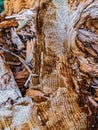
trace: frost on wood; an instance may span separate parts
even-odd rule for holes
[[[1,106],[5,104],[4,103],[6,104],[9,99],[9,101],[10,103],[10,100],[14,100],[20,98],[21,96],[21,94],[17,85],[14,79],[13,75],[11,71],[5,62],[2,56],[4,55],[1,55],[0,58],[0,104]]]
[[[12,107],[11,112],[8,108],[8,113],[12,120],[12,122],[8,122],[7,128],[24,129],[30,130],[28,129],[48,130],[80,130],[97,129],[98,111],[98,66],[97,62],[98,50],[98,29],[97,25],[98,19],[98,11],[97,9],[98,1],[88,0],[76,0],[56,0],[48,1],[50,0],[32,1],[17,1],[10,0],[10,1],[5,0],[5,10],[7,15],[6,19],[11,22],[12,21],[8,19],[14,18],[14,23],[12,27],[8,24],[6,20],[1,23],[1,41],[2,45],[0,48],[5,48],[14,53],[8,54],[4,53],[5,59],[9,65],[14,75],[16,81],[23,96],[27,95],[31,97],[33,101],[29,100],[29,102],[27,98],[20,98],[14,101]],[[3,22],[7,24],[6,28],[2,28]],[[26,111],[26,115],[21,116],[24,110]],[[16,7],[17,4],[22,6]],[[21,99],[25,100],[22,103]],[[5,128],[4,125],[0,128]],[[12,116],[12,110],[14,113]],[[8,116],[6,114],[6,119]],[[15,2],[16,4],[12,4]],[[26,8],[26,10],[22,9]]]

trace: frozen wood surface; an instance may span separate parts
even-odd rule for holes
[[[98,58],[98,1],[90,0],[36,0],[38,1],[30,0],[29,1],[23,0],[5,0],[5,9],[6,15],[5,19],[1,19],[0,28],[0,50],[4,52],[0,54],[0,97],[0,129],[17,130],[85,130],[97,130],[98,126]]]

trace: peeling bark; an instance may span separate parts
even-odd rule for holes
[[[0,106],[2,107],[6,105],[6,103],[9,103],[12,99],[12,101],[17,99],[21,97],[21,94],[15,81],[13,75],[11,71],[7,65],[4,60],[4,58],[3,54],[0,54],[0,98],[1,96],[0,101]]]
[[[85,1],[67,0],[62,0],[42,1],[44,0],[34,2],[33,0],[29,2],[25,1],[14,1],[17,3],[16,5],[13,4],[13,0],[9,1],[5,1],[5,10],[7,15],[10,15],[14,13],[18,13],[21,9],[33,7],[37,14],[34,18],[35,31],[34,31],[30,20],[29,23],[31,28],[25,28],[24,26],[18,30],[17,34],[22,36],[22,32],[26,32],[26,31],[31,30],[32,35],[28,33],[30,36],[30,40],[28,40],[28,37],[24,38],[26,33],[22,37],[25,42],[27,46],[26,58],[26,62],[31,63],[32,69],[32,73],[39,75],[32,77],[32,82],[30,82],[29,89],[26,94],[30,96],[33,100],[34,104],[33,108],[30,110],[32,117],[26,120],[23,126],[19,123],[21,130],[27,127],[27,130],[31,128],[37,128],[41,130],[73,130],[86,130],[97,129],[98,103],[98,66],[97,62],[98,50],[98,29],[97,25],[98,13],[98,1],[90,0]],[[17,4],[21,6],[17,6],[20,8],[15,8]],[[16,125],[15,124],[15,128],[18,129]],[[11,4],[12,8],[9,8]],[[30,122],[26,121],[30,119]],[[26,27],[29,25],[25,25]]]

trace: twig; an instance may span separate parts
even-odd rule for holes
[[[17,31],[23,28],[24,26],[25,28],[25,26],[28,22],[32,20],[33,16],[32,16],[28,18],[27,18],[19,24],[18,28],[15,30]]]
[[[96,108],[98,108],[98,104],[97,103],[92,97],[88,96],[88,99],[91,104]]]
[[[28,66],[24,59],[23,59],[19,56],[12,52],[7,49],[4,48],[0,46],[0,50],[1,49],[5,52],[9,53],[16,57],[23,63],[25,67],[28,71],[31,75],[32,73],[32,72],[30,68]]]
[[[23,59],[19,56],[12,52],[11,52],[8,50],[0,46],[0,50],[1,49],[5,52],[9,53],[16,57],[23,63],[25,67],[28,71],[30,74],[24,86],[27,88],[28,84],[29,85],[31,78],[32,77],[39,76],[36,74],[32,74],[32,71],[27,64],[24,59]]]

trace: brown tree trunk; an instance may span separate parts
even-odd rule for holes
[[[21,119],[15,125],[14,116],[16,120],[15,113],[12,117],[12,125],[11,123],[6,126],[11,129],[18,128],[19,125],[21,130],[28,129],[50,130],[88,130],[93,129],[97,130],[98,110],[98,64],[97,60],[98,52],[98,23],[98,13],[97,9],[98,1],[90,0],[84,0],[80,1],[72,0],[41,0],[35,2],[34,0],[29,1],[17,0],[16,1],[12,0],[9,1],[5,0],[5,7],[6,15],[12,15],[13,13],[17,13],[25,8],[31,8],[36,12],[36,16],[34,17],[35,33],[36,38],[32,37],[31,41],[27,40],[26,44],[29,49],[26,55],[29,55],[29,51],[33,50],[32,57],[33,66],[32,73],[39,75],[32,78],[32,82],[29,87],[29,90],[25,93],[33,98],[33,103],[25,99],[28,103],[24,106],[25,102],[21,105],[26,107],[30,105],[30,111],[31,115],[22,122],[21,117],[16,116]],[[14,104],[14,108],[18,105]],[[20,31],[21,30],[25,31],[21,27]],[[1,129],[6,127],[2,126]],[[18,31],[17,35],[20,33]],[[36,94],[34,93],[36,89]],[[35,96],[38,94],[40,96]]]

